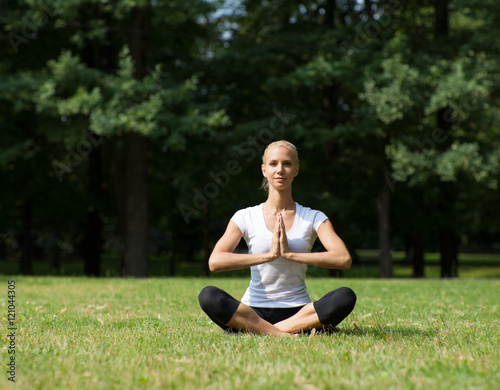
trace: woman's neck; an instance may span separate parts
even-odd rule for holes
[[[268,198],[264,205],[268,211],[272,212],[276,214],[277,213],[283,212],[287,210],[295,210],[295,203],[290,192],[292,191],[280,192],[270,188]]]

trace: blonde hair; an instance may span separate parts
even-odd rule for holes
[[[262,156],[262,163],[265,164],[266,157],[268,152],[272,149],[276,147],[284,147],[291,151],[295,158],[295,162],[299,165],[299,160],[297,148],[291,143],[285,140],[281,140],[270,143],[266,148]],[[268,179],[264,177],[260,188],[265,190],[267,193],[269,189],[269,184]]]

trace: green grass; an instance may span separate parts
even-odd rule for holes
[[[283,339],[266,336],[240,335],[227,336],[202,313],[197,302],[197,294],[206,284],[215,284],[239,299],[248,283],[248,279],[214,278],[99,279],[39,277],[14,277],[16,284],[17,337],[16,342],[16,385],[9,386],[5,369],[1,370],[0,387],[26,389],[326,389],[492,389],[500,388],[500,280],[376,280],[312,278],[308,280],[308,289],[313,300],[339,285],[349,285],[358,294],[358,303],[352,314],[340,325],[338,334]],[[6,334],[7,277],[0,277],[0,306],[2,322],[2,334]],[[2,337],[0,360],[4,368],[8,357],[6,338]]]

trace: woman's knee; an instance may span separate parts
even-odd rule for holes
[[[339,298],[343,303],[345,307],[351,311],[352,311],[355,305],[357,300],[357,296],[356,295],[352,289],[348,287],[342,287],[338,289],[337,290],[337,291]]]
[[[203,288],[198,297],[201,308],[212,320],[220,326],[223,327],[227,324],[239,306],[239,302],[223,290],[214,286],[208,286]]]
[[[318,301],[314,302],[314,306],[319,318],[320,322],[325,325],[331,325],[335,326],[345,319],[353,310],[357,299],[356,295],[353,290],[347,287],[341,287],[327,294]]]
[[[201,291],[198,297],[199,303],[201,308],[205,311],[212,311],[211,308],[217,305],[218,300],[220,300],[220,289],[214,286],[205,286]]]

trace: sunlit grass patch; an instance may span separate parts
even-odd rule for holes
[[[500,386],[500,356],[498,345],[500,337],[500,282],[493,280],[367,280],[315,278],[308,279],[308,290],[314,300],[331,290],[344,284],[353,288],[358,297],[356,308],[333,335],[300,336],[295,340],[243,334],[227,336],[202,313],[198,305],[197,296],[202,287],[209,284],[216,285],[241,298],[249,279],[207,278],[109,279],[17,277],[16,282],[18,327],[16,388],[67,389],[93,388],[98,389],[144,388],[171,389],[399,389],[403,388],[428,389],[457,388],[491,389]],[[0,297],[0,309],[6,310],[6,295]],[[7,357],[5,344],[1,350],[2,359]],[[7,286],[7,279],[0,279],[0,285]],[[1,383],[8,386],[5,375]]]

